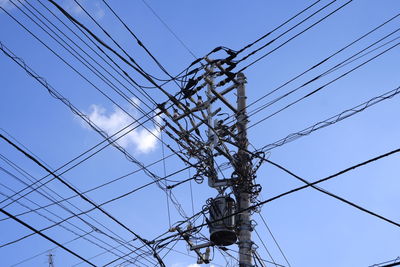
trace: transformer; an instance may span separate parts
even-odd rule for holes
[[[209,222],[210,239],[215,245],[220,246],[228,246],[233,244],[237,241],[237,236],[235,230],[235,217],[236,205],[235,200],[228,196],[218,196],[210,201],[210,224]]]

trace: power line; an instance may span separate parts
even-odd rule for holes
[[[262,213],[260,212],[258,213],[263,222],[272,238],[274,241],[274,242],[278,248],[280,252],[284,258],[288,266],[291,267],[291,266],[285,254],[278,243],[275,237],[270,229],[270,228],[266,222],[266,221],[262,215]]]
[[[246,210],[253,210],[258,207],[299,191],[311,187],[315,186],[321,183],[342,175],[348,172],[369,164],[392,155],[400,152],[400,148],[391,151],[380,155],[357,164],[325,177],[317,180],[313,182],[309,182],[305,185],[295,188],[267,199],[259,202],[246,208]],[[382,216],[367,210],[361,207],[352,205],[356,205],[352,203],[346,203],[371,215],[379,218],[395,226],[400,227],[400,223],[394,221]],[[257,157],[264,161],[265,161],[282,170],[297,179],[299,178],[304,179],[278,164],[271,161],[261,156],[257,155]],[[164,238],[158,239],[169,232],[166,232],[158,236],[154,241],[163,242],[180,234],[174,234]],[[222,217],[211,222],[217,222],[238,214],[244,210],[240,210],[230,215]],[[190,230],[191,231],[198,229],[205,226],[209,223],[204,223],[197,226],[193,226]],[[196,214],[196,216],[201,214],[205,211],[203,210]],[[181,225],[188,221],[184,221],[177,225]],[[188,230],[180,232],[183,234],[189,231]]]
[[[243,61],[265,48],[269,46],[282,37],[288,33],[304,23],[311,18],[327,8],[331,5],[337,1],[338,0],[333,0],[317,10],[307,17],[285,31],[272,40],[251,52],[247,55],[240,59],[235,62],[235,64],[237,64]],[[268,53],[271,53],[276,50],[280,48],[279,45],[276,49]],[[314,4],[309,7],[311,7],[317,3],[314,3]],[[285,42],[282,46],[286,44]]]
[[[32,35],[47,48],[60,59],[71,68],[79,75],[83,78],[92,86],[108,99],[117,106],[129,116],[135,121],[133,122],[137,122],[141,119],[135,119],[130,113],[125,110],[119,105],[114,101],[98,87],[91,82],[71,65],[67,62],[53,50],[22,24],[17,20],[9,13],[3,9],[7,14]],[[141,163],[135,159],[132,155],[128,154],[123,148],[119,147],[119,150],[124,153],[127,158],[134,163],[141,165]],[[185,162],[190,165],[190,162],[188,162],[182,157],[170,146],[166,144],[167,147]],[[151,131],[146,128],[143,121],[140,125],[145,128],[148,132],[154,136],[159,140],[161,139],[155,134]],[[147,169],[147,173],[154,178],[158,177]],[[146,116],[153,121],[154,117],[149,117],[150,112],[143,115]],[[27,15],[27,16],[37,24],[34,20]],[[152,112],[156,113],[155,108]],[[27,14],[24,12],[25,16]],[[154,116],[157,117],[157,114]],[[164,91],[160,88],[164,93]],[[48,33],[47,31],[44,32]],[[182,212],[179,213],[183,214]]]
[[[83,237],[82,235],[77,233],[71,229],[61,224],[58,224],[58,226],[89,242],[99,247],[100,248],[105,250],[105,253],[111,253],[115,255],[116,256],[121,256],[112,251],[114,248],[106,242],[97,238],[96,239],[111,247],[112,247],[112,249],[108,249],[89,239],[85,236],[88,235],[95,237],[93,234],[97,230],[93,229],[88,232],[67,221],[70,225],[74,226],[84,232]],[[0,245],[0,248],[19,242],[28,237],[32,236],[34,233],[33,234],[29,234],[10,242],[5,243]],[[56,222],[52,219],[41,213],[37,211],[35,211],[35,213],[53,223],[55,223]],[[31,211],[33,210],[25,204],[19,201],[16,201],[18,204],[27,209]],[[60,219],[61,219],[61,217],[51,211],[46,209],[47,212],[55,216]],[[15,193],[15,191],[5,185],[0,183],[0,185]],[[39,206],[37,203],[27,198],[26,198],[28,201],[38,206]],[[7,196],[7,194],[0,192],[1,195],[6,196]],[[119,252],[124,253],[123,251],[119,250],[118,249]],[[126,261],[130,261],[129,259]]]
[[[48,0],[51,4],[55,6],[59,11],[71,21],[81,27],[101,45],[111,52],[121,60],[136,71],[138,73],[157,88],[168,95],[157,83],[153,81],[149,74],[142,70],[140,66],[136,62],[111,36],[108,32],[103,29],[97,22],[83,7],[80,3],[74,0],[91,19],[99,26],[102,30],[113,42],[118,48],[122,50],[125,55],[129,58],[129,61],[108,45],[104,42],[90,30],[70,14],[57,3],[52,0]],[[142,91],[147,95],[148,95],[146,91]],[[154,100],[152,101],[156,104]],[[128,62],[131,61],[132,63]]]
[[[386,53],[400,45],[400,41],[394,45],[388,48],[383,51],[353,68],[321,86],[302,97],[294,101],[275,112],[261,119],[248,127],[247,129],[249,129],[257,125],[266,120],[279,113],[305,99],[316,93],[321,90],[340,79],[346,76],[356,70],[360,68],[373,60]]]
[[[370,267],[387,267],[396,266],[400,265],[400,257],[397,257],[396,259],[380,263],[369,266]]]
[[[147,183],[119,196],[115,197],[100,204],[98,205],[101,206],[107,204],[131,194],[147,187],[156,183],[158,181],[154,181]],[[40,207],[36,209],[31,210],[33,211],[43,209],[62,202],[67,201],[74,198],[80,196],[77,194],[72,196],[71,196],[54,202]],[[183,171],[189,168],[190,167],[186,167],[186,168],[176,171],[162,178],[159,179],[163,180],[167,180],[167,178],[171,177],[177,174],[178,173]],[[109,183],[107,183],[95,187],[85,191],[81,192],[82,194],[86,194],[100,188]],[[23,212],[21,213],[16,215],[17,217],[20,216],[30,213],[31,212]],[[126,177],[126,175],[123,176],[118,178]],[[182,182],[186,182],[189,180],[185,180]],[[191,180],[195,179],[192,176]],[[140,170],[136,170],[135,172],[139,171]]]
[[[47,192],[48,196],[46,195],[46,191],[36,190],[39,194],[53,202],[43,207],[29,199],[25,196],[20,197],[19,199],[24,197],[38,207],[34,209],[26,207],[28,211],[22,213],[25,214],[33,212],[38,214],[43,217],[43,215],[38,212],[38,210],[43,209],[60,219],[62,218],[50,210],[46,209],[50,206],[56,204],[79,219],[97,233],[103,234],[111,239],[111,240],[116,241],[116,239],[106,234],[86,221],[69,209],[59,203],[62,201],[67,201],[67,203],[74,207],[78,210],[82,212],[82,209],[81,209],[66,199],[62,199],[61,201],[58,201]],[[25,171],[13,163],[0,154],[0,157],[9,165],[19,172],[25,177],[29,180],[25,173],[32,177]],[[29,185],[25,182],[23,180],[0,166],[0,169],[8,175],[25,185]],[[112,233],[115,234],[115,233],[103,224],[98,221],[91,216],[87,214],[85,215]],[[102,240],[91,234],[90,235],[94,238],[99,241],[108,246],[110,246],[109,243]],[[76,225],[71,223],[67,221],[69,225],[73,226],[81,231],[85,231]],[[103,249],[105,248],[90,240],[86,238],[83,238],[93,244],[98,246]],[[61,198],[59,194],[50,188],[45,187],[54,193]],[[19,194],[13,190],[7,187],[11,191],[14,193],[14,196],[18,196]],[[55,221],[46,217],[44,217],[54,223]],[[70,231],[76,235],[78,234],[66,228],[65,229]],[[13,216],[17,217],[21,216],[21,213]],[[24,173],[21,173],[20,170],[16,169],[17,167],[23,171]],[[32,235],[28,235],[23,237],[24,239]],[[129,247],[123,244],[125,248],[130,249]],[[24,205],[18,202],[18,200],[14,200],[21,205]],[[106,249],[107,253],[111,250]],[[12,200],[12,196],[8,198]],[[60,224],[60,226],[64,228],[64,226]],[[120,249],[119,252],[124,253]]]
[[[270,35],[296,18],[313,7],[320,2],[322,1],[320,0],[314,2],[310,5],[285,21],[281,24],[270,31],[266,34],[262,36],[253,42],[247,45],[241,49],[236,52],[236,55],[251,47],[260,41],[264,39]]]
[[[35,164],[39,166],[43,169],[45,170],[59,181],[66,186],[75,193],[79,195],[82,199],[86,201],[92,205],[97,209],[103,213],[108,217],[128,231],[132,234],[144,244],[148,246],[154,253],[153,255],[159,262],[161,266],[165,266],[164,264],[154,249],[149,243],[149,242],[133,231],[124,224],[100,207],[95,203],[82,194],[76,189],[66,182],[52,171],[45,166],[41,163],[38,160],[28,153],[15,144],[10,140],[1,134],[0,133],[0,138],[7,142],[8,143],[20,152],[25,155],[28,159],[32,160]]]
[[[69,201],[72,197],[67,199],[61,197],[61,195],[56,192],[46,185],[44,187],[62,199],[59,201],[49,193],[42,188],[35,188],[38,193],[53,202],[44,207],[40,207],[36,209],[25,212],[24,211],[24,215],[30,212],[35,212],[43,208],[45,209],[55,204],[56,204],[68,212],[76,216],[71,210],[60,204],[63,201],[65,201],[72,206],[78,210],[82,212],[82,210],[74,204]],[[7,163],[10,166],[24,177],[31,182],[36,179],[31,175],[16,164],[2,155],[0,154],[1,159]],[[2,129],[0,129],[8,135],[8,136],[25,149],[31,154],[43,162],[42,160],[7,132]],[[96,230],[96,232],[105,235],[110,238],[114,241],[116,241],[116,239],[109,236],[95,227],[78,216],[79,219],[86,224],[92,229]],[[103,224],[88,214],[85,215],[110,232],[118,237],[119,236]],[[25,182],[24,182],[19,178],[1,167],[0,167],[2,171],[24,184],[30,186]],[[19,193],[15,193],[13,196],[19,195]],[[13,201],[5,206],[3,208],[11,204]],[[103,242],[103,241],[94,236],[98,240]],[[50,168],[44,161],[45,165]],[[15,216],[17,217],[21,215],[21,214]],[[32,178],[30,180],[28,176]],[[19,199],[26,196],[21,197],[17,199]]]
[[[291,41],[310,29],[322,22],[322,21],[326,19],[346,6],[354,0],[349,0],[338,8],[331,12],[327,15],[320,19],[316,22],[309,26],[305,29],[290,38],[286,41],[269,52],[258,58],[252,62],[245,66],[241,68],[238,72],[241,72],[248,68],[275,51]],[[332,2],[337,1],[335,0]]]
[[[340,49],[324,59],[320,61],[316,64],[312,66],[305,71],[296,76],[268,93],[257,99],[251,102],[247,107],[253,106],[255,104],[271,94],[279,90],[283,87],[303,76],[312,70],[313,70],[318,67],[327,62],[337,55],[353,45],[358,42],[367,37],[378,30],[394,20],[400,16],[400,13],[397,14],[376,27],[359,37]],[[361,53],[363,50],[359,52]]]
[[[108,3],[104,0],[103,1],[103,2],[109,9],[114,15],[122,24],[125,28],[134,38],[140,47],[142,47],[151,58],[162,71],[166,74],[172,79],[176,82],[174,78],[174,77],[171,76],[165,68],[155,57],[143,43],[138,37],[131,29],[131,28],[127,26],[127,25],[121,18]]]
[[[109,86],[123,98],[129,103],[131,104],[149,118],[149,115],[144,112],[136,103],[122,92],[119,88],[96,69],[97,73],[93,70],[94,66],[88,62],[84,57],[80,56],[80,59],[50,34],[50,33],[41,26],[27,14],[18,6],[11,0],[10,1],[20,10],[37,25],[65,49],[78,60],[88,68],[98,77]],[[90,83],[93,87],[109,100],[120,109],[135,121],[137,120],[127,111],[120,105],[113,100],[102,90],[98,87],[93,85],[93,83]],[[68,44],[56,33],[51,29],[39,18],[30,10],[22,3],[21,3],[24,7],[36,17],[41,22],[54,34],[59,38],[71,49],[76,53],[80,55],[77,51]],[[161,141],[159,137],[144,125],[141,126],[157,139]],[[159,123],[154,118],[150,118],[156,123]],[[81,48],[75,44],[71,39],[68,40],[72,41],[79,49]],[[130,90],[126,86],[122,85],[128,90]],[[50,23],[58,30],[51,22]],[[82,73],[79,75],[83,77]],[[92,60],[94,59],[89,56]],[[62,31],[61,33],[65,35]],[[85,80],[89,81],[87,78]],[[150,108],[147,104],[146,106]],[[84,54],[87,55],[87,53]],[[171,147],[168,148],[171,149]]]
[[[133,122],[116,133],[122,132],[125,134],[114,140],[110,139],[114,136],[109,136],[90,120],[90,118],[77,109],[69,100],[64,97],[56,90],[42,77],[38,75],[21,59],[17,57],[8,49],[0,42],[0,49],[9,57],[27,72],[31,76],[44,86],[52,96],[64,103],[72,112],[82,118],[87,124],[104,138],[110,144],[114,146],[125,155],[128,160],[136,164],[141,167],[145,174],[154,180],[159,180],[160,178],[145,167],[144,164],[138,161],[116,142],[116,141],[135,129],[141,125],[141,126],[152,118],[149,118],[137,125],[129,129],[135,122]],[[170,194],[171,201],[172,201],[180,214],[184,217],[186,216],[180,205],[174,198],[175,198],[173,194]],[[166,146],[182,159],[175,150],[170,147],[172,146],[168,145]],[[162,190],[166,190],[158,183],[157,184]],[[136,120],[136,122],[140,120],[146,116],[143,116]],[[96,154],[103,149],[108,146],[104,146],[102,149],[97,151]],[[161,115],[158,112],[155,116]],[[101,143],[95,146],[95,147],[99,145],[104,142]],[[78,165],[75,163],[74,167]],[[148,113],[144,115],[148,115]]]
[[[363,57],[364,57],[397,40],[400,38],[400,36],[393,39],[369,51],[366,51],[370,48],[381,42],[392,35],[399,31],[400,31],[400,28],[397,29],[371,44],[349,57],[332,67],[325,71],[292,90],[265,104],[251,111],[249,116],[253,116],[261,111],[274,104],[286,97],[303,88],[338,70],[342,68]],[[273,90],[269,94],[274,92],[277,90]],[[277,88],[282,88],[281,86]],[[265,94],[262,98],[266,96]],[[363,54],[361,53],[366,52]]]
[[[58,246],[56,246],[51,248],[34,255],[23,260],[18,262],[11,265],[10,266],[10,267],[14,267],[22,264],[45,254],[58,248]],[[77,240],[87,235],[89,233],[85,233],[77,237],[61,244],[64,245],[64,246]],[[90,260],[89,258],[88,260]]]
[[[271,259],[273,264],[276,265],[276,263],[270,252],[265,244],[263,240],[256,229],[254,227],[254,230],[259,239],[267,253]]]
[[[361,58],[378,49],[390,43],[395,40],[392,40],[366,53],[362,54],[362,53],[400,30],[400,28],[398,28],[377,41],[371,44],[349,57],[339,63],[320,74],[311,79],[299,86],[271,101],[251,111],[249,116],[253,116],[257,113],[295,92],[308,85],[317,81],[330,73],[334,72],[357,59]],[[247,108],[257,103],[263,99],[276,92],[301,77],[325,63],[340,53],[361,40],[365,38],[394,20],[400,16],[400,13],[397,14],[376,27],[359,37],[353,41],[311,67],[299,74],[267,93],[253,101],[245,107]],[[234,115],[230,115],[224,120],[227,120]],[[360,55],[359,58],[355,56]],[[398,39],[398,37],[394,39]]]
[[[191,55],[194,59],[197,59],[197,57],[195,54],[172,29],[172,28],[168,26],[168,25],[157,13],[145,0],[142,0],[143,3],[163,25],[174,37]],[[105,2],[104,0],[102,1]]]
[[[352,108],[346,110],[323,121],[321,121],[298,132],[287,135],[286,137],[262,147],[259,151],[267,152],[277,147],[284,145],[297,139],[308,135],[313,132],[337,123],[341,121],[359,113],[367,109],[372,106],[381,102],[392,98],[400,93],[400,85],[399,87],[380,95],[373,98],[367,101]]]
[[[0,207],[0,212],[8,216],[17,222],[21,224],[32,231],[46,239],[51,242],[55,244],[59,247],[63,249],[69,253],[80,259],[90,265],[95,267],[96,265],[87,260],[73,251],[69,249],[60,243],[46,235],[40,231],[39,231],[30,225],[16,217],[1,208]]]

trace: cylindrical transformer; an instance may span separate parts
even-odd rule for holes
[[[235,226],[235,217],[233,214],[235,213],[236,205],[234,199],[228,196],[219,196],[211,201],[210,206],[210,222],[209,226],[210,234],[210,239],[215,245],[220,246],[228,246],[233,244],[237,241],[237,236],[234,230]]]

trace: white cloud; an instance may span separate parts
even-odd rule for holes
[[[113,112],[107,114],[106,109],[98,105],[91,105],[91,111],[88,116],[96,125],[108,134],[111,135],[121,130],[121,129],[134,122],[134,120],[130,116],[120,109],[116,107],[114,108]],[[133,145],[138,152],[147,153],[153,151],[157,145],[157,141],[160,136],[160,130],[159,126],[153,126],[149,127],[147,124],[146,128],[140,126],[134,130],[133,130],[117,141],[123,148],[127,148]],[[127,111],[134,117],[138,117],[132,108]],[[157,125],[161,124],[161,118],[157,115],[155,118]],[[135,122],[131,127],[127,128],[124,133],[128,132],[129,130],[138,126]],[[132,99],[138,106],[141,102],[136,99]]]

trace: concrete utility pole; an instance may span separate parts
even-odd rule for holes
[[[248,120],[246,109],[246,96],[245,87],[246,79],[243,73],[231,73],[232,62],[228,60],[211,60],[205,57],[204,72],[201,76],[190,78],[185,87],[181,89],[182,99],[178,100],[170,96],[172,105],[160,104],[159,108],[169,120],[164,119],[165,125],[164,131],[185,150],[184,155],[201,163],[196,165],[197,171],[195,177],[207,177],[209,186],[217,190],[219,194],[207,201],[209,217],[207,221],[210,234],[210,240],[203,244],[194,244],[191,239],[196,233],[173,228],[171,231],[176,231],[184,238],[191,250],[195,251],[198,256],[199,262],[204,263],[210,262],[209,254],[211,246],[224,247],[236,244],[239,246],[239,267],[253,267],[254,246],[251,235],[253,228],[251,220],[251,211],[247,210],[256,198],[260,190],[254,183],[255,173],[252,163],[252,158],[248,150],[247,126]],[[231,104],[227,95],[236,90],[237,94],[237,106]],[[231,167],[235,170],[229,175],[226,170]],[[236,123],[228,120],[234,116],[236,117]],[[206,247],[205,253],[200,252]],[[233,192],[236,202],[232,197]]]
[[[245,87],[246,79],[243,73],[237,73],[237,80],[239,84],[237,88],[237,115],[236,113],[238,136],[237,135],[238,154],[236,168],[238,175],[239,182],[235,193],[238,205],[238,210],[247,209],[250,205],[250,194],[248,189],[252,186],[252,179],[251,174],[252,168],[250,158],[247,152],[248,145],[247,132],[247,126],[248,118],[246,110],[246,96]],[[239,245],[239,267],[252,267],[252,249],[253,243],[251,237],[252,227],[250,217],[250,210],[241,211],[237,222]]]

